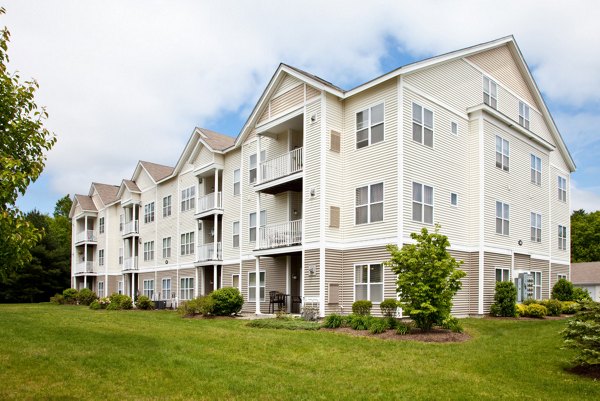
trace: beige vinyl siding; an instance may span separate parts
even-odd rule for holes
[[[232,238],[233,228],[233,221],[240,221],[240,246],[243,232],[242,227],[246,227],[247,223],[240,214],[240,203],[242,200],[242,194],[235,196],[233,194],[233,171],[240,168],[240,191],[243,184],[243,176],[241,166],[242,165],[241,156],[242,152],[239,148],[234,151],[227,153],[224,161],[223,180],[223,205],[224,213],[222,217],[222,227],[223,239],[222,244],[223,256],[223,260],[239,259],[240,255],[240,248],[233,248]],[[247,194],[243,192],[244,199]]]
[[[311,100],[320,95],[321,91],[309,85],[306,85],[306,97],[307,101]]]
[[[123,277],[120,275],[109,275],[108,277],[108,281],[107,283],[102,277],[101,280],[105,281],[105,296],[109,296],[115,293],[118,293],[118,281],[123,281]]]
[[[341,207],[344,202],[343,195],[343,191],[346,172],[344,166],[344,162],[343,155],[329,150],[330,149],[331,131],[336,131],[341,133],[343,130],[343,110],[342,103],[335,97],[328,94],[326,97],[327,125],[326,136],[328,142],[326,148],[327,184],[325,208],[326,238],[338,241],[342,240],[342,230],[339,228],[333,228],[329,227],[330,214],[330,206]]]
[[[230,265],[223,265],[222,268],[222,286],[225,287],[231,287],[233,286],[232,281],[232,276],[235,275],[239,275],[240,273],[240,265],[238,264],[234,264]],[[245,280],[244,283],[245,285]]]
[[[478,274],[478,255],[479,254],[453,250],[449,250],[450,254],[458,261],[462,261],[461,269],[466,273],[466,276],[461,280],[462,286],[455,296],[452,301],[453,302],[452,315],[464,316],[477,313],[478,282],[475,278]]]
[[[434,190],[434,223],[441,223],[443,234],[448,235],[453,245],[465,245],[469,243],[469,230],[465,224],[474,210],[469,207],[470,183],[470,175],[463,172],[469,171],[469,158],[464,156],[464,150],[471,146],[470,142],[478,143],[476,138],[470,138],[468,122],[444,108],[417,95],[409,90],[404,90],[404,174],[403,192],[404,216],[404,237],[408,237],[411,232],[418,232],[423,226],[433,230],[434,226],[412,220],[412,212],[413,182],[431,186]],[[433,148],[415,142],[412,137],[412,112],[413,102],[432,111],[434,121]],[[450,202],[451,193],[458,194],[458,206],[452,206]],[[451,134],[451,122],[457,123],[458,135]]]
[[[241,150],[241,192],[243,197],[242,200],[242,212],[240,218],[240,246],[242,251],[242,255],[249,255],[254,248],[255,243],[249,243],[249,214],[256,212],[257,208],[257,201],[256,203],[257,194],[254,188],[254,184],[249,184],[249,159],[250,155],[255,154],[257,147],[257,142],[256,140],[244,145]],[[247,275],[245,275],[243,281],[247,281]]]
[[[305,133],[304,138],[304,210],[305,212],[303,217],[305,226],[304,237],[305,242],[318,240],[320,233],[320,198],[322,194],[320,175],[321,171],[320,151],[321,125],[321,102],[318,101],[307,106],[304,118]],[[310,195],[311,188],[315,190],[315,196]],[[310,121],[313,114],[315,117],[315,122]]]
[[[548,299],[550,294],[549,289],[549,262],[545,260],[541,260],[532,258],[530,263],[531,265],[531,271],[537,271],[542,273],[542,299]]]
[[[244,312],[251,313],[255,313],[255,302],[250,302],[248,296],[248,273],[252,271],[252,272],[256,272],[255,265],[255,260],[244,260],[242,263],[242,275],[241,279],[242,285],[241,292],[244,300],[244,304],[242,310]]]
[[[174,290],[178,288],[177,278],[177,270],[170,270],[166,271],[156,271],[155,291],[162,301],[162,280],[165,279],[170,278],[171,282],[171,294],[169,294],[168,298],[169,302],[172,298],[171,296],[174,292],[176,297],[179,297],[179,294]],[[141,289],[143,290],[143,281]]]
[[[327,249],[325,251],[325,262],[326,266],[325,275],[325,314],[347,312],[351,311],[346,307],[351,301],[351,284],[344,276],[344,270],[343,261],[344,255],[341,250]],[[339,304],[330,304],[329,301],[330,297],[329,290],[329,284],[339,284]],[[348,293],[350,293],[350,298],[348,297]]]
[[[276,97],[279,94],[284,93],[290,90],[299,85],[301,86],[302,81],[286,73],[284,73],[282,78],[280,82],[274,91]]]
[[[106,271],[110,274],[120,274],[122,266],[119,263],[119,249],[122,245],[123,242],[121,233],[119,230],[119,206],[116,204],[105,209],[105,221],[106,239],[105,262]]]
[[[502,268],[511,269],[512,261],[511,255],[508,255],[486,252],[484,254],[484,295],[483,304],[484,306],[483,310],[484,314],[489,313],[490,307],[493,302],[495,291],[495,268]],[[526,263],[529,267],[529,258],[525,259],[522,259],[523,267]],[[515,268],[517,269],[518,254],[515,254]]]
[[[398,133],[397,120],[398,115],[397,104],[398,93],[396,80],[390,80],[353,97],[346,100],[345,104],[341,148],[343,165],[347,170],[344,176],[344,187],[341,193],[343,202],[340,206],[340,216],[344,239],[349,241],[370,238],[397,236],[397,215],[398,211],[397,202],[398,189],[397,170],[397,147]],[[365,224],[355,225],[355,201],[357,188],[379,183],[383,183],[384,196],[383,215],[383,221]],[[356,113],[377,105],[384,103],[384,141],[361,148],[356,150]]]
[[[553,263],[551,264],[550,287],[549,286],[551,292],[552,287],[555,285],[558,280],[558,274],[565,275],[566,275],[568,280],[570,280],[570,266],[565,264],[561,264]]]
[[[319,285],[320,279],[320,275],[322,272],[322,266],[320,266],[320,254],[319,249],[304,250],[304,265],[303,269],[304,291],[304,297],[319,297],[320,295]],[[308,271],[311,265],[315,265],[315,272],[312,276]]]
[[[215,161],[215,156],[213,152],[212,152],[206,147],[202,145],[197,145],[201,147],[196,158],[193,161],[194,168],[201,168],[209,165]]]
[[[157,219],[162,218],[162,214],[158,215],[157,188],[153,183],[153,187],[148,187],[141,193],[141,202],[139,220],[139,238],[141,243],[138,242],[139,248],[138,261],[138,265],[141,270],[144,269],[155,268],[157,265],[157,257],[161,257],[163,255],[157,253],[158,246],[156,225],[157,227]],[[154,257],[152,260],[144,261],[144,243],[149,242],[154,240]],[[144,222],[145,206],[153,202],[154,202],[154,221],[146,223]],[[139,176],[141,177],[148,174],[144,172]],[[162,213],[162,204],[161,202],[160,213]],[[160,246],[162,252],[162,239]]]
[[[135,181],[135,182],[139,189],[143,192],[155,186],[154,182],[148,174],[145,169],[141,168],[139,175]]]
[[[260,271],[265,271],[265,301],[260,303],[260,307],[261,313],[269,313],[269,291],[277,291],[285,293],[286,287],[286,260],[284,256],[274,258],[270,257],[260,257]],[[255,261],[243,261],[242,293],[244,298],[244,304],[243,311],[250,313],[255,313],[255,301],[248,301],[248,272],[256,272]],[[236,275],[238,270],[232,269],[236,271]],[[227,280],[231,280],[230,276]],[[257,291],[257,296],[260,294]]]

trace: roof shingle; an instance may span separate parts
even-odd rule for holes
[[[163,179],[167,177],[173,173],[174,168],[167,166],[145,161],[140,161],[140,163],[146,170],[150,175],[155,182],[161,181]]]
[[[571,281],[575,284],[600,284],[600,262],[587,262],[583,263],[571,263]]]
[[[117,195],[119,188],[119,186],[112,185],[93,182],[92,184],[96,189],[100,198],[104,204],[104,205],[108,205],[114,203],[117,199]]]
[[[75,194],[75,197],[77,201],[81,207],[83,211],[92,211],[96,213],[97,209],[91,197],[89,196],[79,194]]]
[[[235,138],[222,134],[203,128],[198,128],[200,132],[206,136],[203,138],[208,145],[214,150],[222,151],[234,145],[235,141]]]

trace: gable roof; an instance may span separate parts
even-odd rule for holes
[[[600,284],[600,262],[588,262],[584,263],[571,263],[571,281],[575,284]]]
[[[203,128],[195,127],[186,144],[174,168],[173,174],[178,174],[182,169],[185,164],[194,153],[198,146],[202,145],[209,149],[211,152],[218,153],[223,153],[233,148],[235,143],[235,138],[227,135]]]
[[[145,161],[140,161],[139,163],[148,173],[155,183],[169,176],[173,173],[174,169],[173,167],[167,166]]]
[[[75,194],[75,199],[77,202],[81,207],[83,211],[86,211],[97,212],[97,209],[95,205],[91,196],[88,196],[79,194]]]
[[[123,180],[123,184],[130,192],[137,193],[141,193],[141,191],[135,182],[131,180],[127,180],[125,179]]]
[[[196,129],[204,136],[202,138],[207,145],[213,150],[222,151],[234,145],[236,139],[227,135],[218,133],[204,128],[196,128]]]
[[[93,182],[90,191],[90,196],[92,195],[94,188],[95,188],[103,204],[106,206],[113,203],[118,200],[117,194],[120,186],[99,183]]]

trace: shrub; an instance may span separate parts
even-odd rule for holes
[[[50,298],[50,301],[52,304],[61,305],[65,303],[64,296],[60,294],[55,294],[54,296]]]
[[[523,304],[518,304],[517,303],[516,308],[517,317],[522,317],[526,316],[527,308],[527,306]]]
[[[490,309],[490,313],[494,316],[511,317],[515,317],[517,313],[516,308],[517,290],[513,282],[506,281],[504,282],[497,282],[495,288],[494,302]]]
[[[562,278],[556,282],[552,289],[551,298],[561,301],[573,301],[573,292],[574,288],[573,284],[569,281],[563,278]]]
[[[546,307],[542,305],[538,304],[529,304],[531,305],[527,305],[526,312],[525,316],[529,317],[538,318],[544,318],[548,313],[548,311]]]
[[[383,319],[387,322],[386,323],[390,329],[395,329],[398,325],[398,321],[396,318],[392,317],[386,317]]]
[[[540,303],[538,301],[532,298],[529,298],[524,301],[523,302],[524,305],[528,306],[529,305],[536,304]]]
[[[398,304],[397,300],[393,299],[384,299],[380,304],[380,309],[383,316],[388,317],[393,317],[395,314]]]
[[[441,326],[445,329],[451,330],[453,332],[458,333],[462,333],[464,330],[461,323],[460,322],[457,318],[451,316],[447,318],[442,322]]]
[[[89,308],[93,310],[97,310],[102,309],[100,304],[98,300],[94,300],[89,306]]]
[[[372,302],[368,300],[357,300],[359,301],[355,301],[352,305],[352,312],[357,315],[365,316],[370,315],[370,311],[372,307]]]
[[[84,305],[88,306],[99,297],[91,290],[87,288],[82,288],[77,295],[77,300],[80,305]]]
[[[583,366],[600,366],[600,303],[594,302],[588,302],[583,304],[581,309],[567,324],[567,326],[562,333],[565,339],[565,345],[576,350],[578,354],[575,359],[576,363]]]
[[[389,328],[387,323],[386,320],[382,319],[373,319],[373,320],[369,322],[369,331],[373,334],[379,334],[384,332]]]
[[[67,304],[77,304],[78,292],[75,288],[69,288],[64,290],[62,296],[63,294],[64,303]]]
[[[109,299],[110,303],[106,306],[108,310],[125,310],[132,309],[133,305],[132,299],[128,296],[123,294],[119,294],[115,293],[110,296]]]
[[[212,313],[219,316],[229,316],[240,312],[244,303],[243,298],[239,290],[233,287],[226,287],[213,291],[209,296],[214,300],[214,307]]]
[[[213,314],[214,307],[215,303],[213,298],[209,295],[204,296],[200,296],[196,298],[183,302],[178,306],[177,310],[180,315],[185,316],[192,316],[201,315],[208,316]]]
[[[581,302],[593,301],[587,289],[580,288],[578,287],[574,287],[573,292],[573,296],[572,301]]]
[[[328,328],[337,328],[341,327],[344,323],[344,317],[340,315],[336,314],[331,314],[324,319],[323,323],[323,327]]]
[[[368,315],[358,315],[354,314],[348,316],[348,326],[355,330],[365,330],[369,329],[370,324],[372,317]]]
[[[542,305],[546,307],[549,316],[558,316],[561,314],[562,308],[562,302],[556,299],[549,299],[551,300],[546,300],[542,302]]]
[[[154,302],[148,297],[143,295],[138,297],[136,304],[136,308],[142,310],[153,310],[155,307]]]
[[[561,303],[561,312],[564,314],[574,314],[580,310],[580,304],[576,302],[572,301],[564,301],[562,302]]]
[[[405,335],[409,333],[410,331],[410,327],[408,324],[400,322],[400,324],[399,322],[396,329],[396,333],[399,335]]]

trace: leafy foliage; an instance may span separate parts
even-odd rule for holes
[[[239,289],[232,287],[224,287],[214,291],[208,295],[213,299],[214,303],[213,314],[219,316],[228,316],[239,313],[241,311],[244,301]]]
[[[369,323],[369,331],[373,334],[377,334],[384,333],[387,329],[388,331],[389,327],[386,320],[384,319],[375,319]]]
[[[513,282],[506,281],[504,282],[497,282],[495,288],[494,303],[491,305],[490,312],[493,316],[514,317],[517,315],[516,307],[517,295],[517,290]]]
[[[178,313],[185,317],[190,317],[198,315],[208,316],[213,314],[215,306],[215,302],[213,298],[209,295],[200,296],[182,303],[178,307]]]
[[[368,300],[357,300],[359,301],[355,301],[352,305],[352,312],[357,315],[365,316],[370,315],[370,313],[372,306],[372,302]]]
[[[526,307],[524,311],[524,316],[528,317],[539,318],[543,318],[548,315],[548,311],[546,307],[542,305],[535,303],[531,303],[533,304],[526,305]]]
[[[68,288],[63,291],[62,295],[63,297],[64,303],[69,304],[77,304],[78,294],[79,293],[76,289],[72,288]]]
[[[393,317],[395,314],[397,306],[398,308],[398,303],[396,299],[384,299],[380,304],[380,309],[383,316],[388,317]]]
[[[600,260],[600,211],[587,213],[581,209],[573,212],[571,216],[571,262],[591,262]]]
[[[317,321],[319,316],[319,309],[317,306],[311,305],[306,305],[302,307],[301,312],[301,318],[302,320],[314,322],[312,321]]]
[[[396,333],[399,335],[405,335],[410,333],[410,325],[401,322],[401,323],[398,324],[396,328]]]
[[[460,322],[457,318],[450,316],[444,320],[441,325],[441,327],[442,327],[456,333],[462,333],[464,330],[461,323]]]
[[[587,302],[583,304],[581,311],[576,314],[567,324],[566,328],[562,333],[565,339],[565,345],[578,351],[578,354],[575,360],[576,363],[584,366],[589,365],[595,365],[600,366],[600,303],[594,302]]]
[[[562,278],[556,282],[552,289],[551,298],[561,301],[573,301],[573,292],[574,288],[571,282],[563,278]]]
[[[364,315],[352,314],[347,317],[347,325],[355,330],[368,330],[372,322],[377,319],[369,315]]]
[[[88,306],[94,301],[98,299],[97,295],[91,290],[87,288],[82,288],[77,295],[77,301],[80,305],[84,305]]]
[[[248,322],[247,326],[257,328],[275,329],[298,330],[308,330],[310,331],[319,330],[321,326],[320,324],[316,322],[306,321],[302,319],[294,318],[289,318],[287,319],[258,319],[252,320]]]
[[[555,299],[551,299],[549,300],[545,300],[539,303],[542,305],[546,307],[549,316],[558,316],[561,314],[562,310],[562,302]]]
[[[323,322],[323,327],[328,328],[338,328],[342,326],[345,322],[344,321],[344,317],[340,315],[336,314],[333,314],[326,316]]]
[[[136,307],[141,310],[152,310],[155,308],[154,303],[150,298],[144,295],[140,295],[142,296],[139,296],[136,302]]]
[[[401,305],[415,323],[417,327],[424,331],[428,331],[436,324],[441,324],[450,314],[452,303],[452,298],[461,287],[461,279],[467,274],[459,268],[462,262],[458,262],[450,255],[446,249],[450,244],[447,237],[439,233],[439,224],[433,233],[429,233],[427,229],[423,228],[420,234],[412,233],[411,237],[417,243],[405,245],[401,250],[395,245],[388,245],[387,249],[391,254],[391,260],[386,263],[398,277],[397,282],[397,288]]]
[[[574,287],[573,292],[573,299],[571,300],[578,302],[583,302],[592,301],[591,297],[588,290],[586,289],[581,288],[577,287]]]
[[[566,314],[574,314],[580,310],[581,309],[581,305],[577,302],[571,301],[565,301],[561,302],[561,313]]]
[[[109,298],[110,302],[106,309],[111,310],[125,310],[132,309],[133,305],[132,299],[128,295],[113,293]]]

